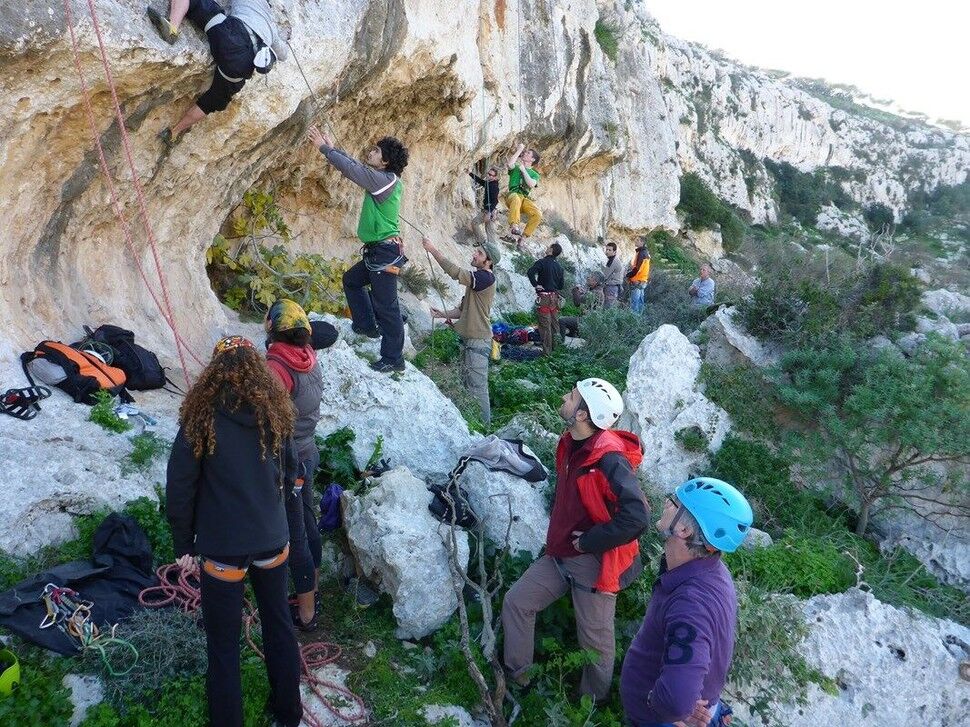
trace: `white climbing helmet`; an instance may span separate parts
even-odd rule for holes
[[[623,413],[624,405],[622,397],[616,388],[608,382],[599,378],[589,378],[577,382],[576,387],[589,410],[591,423],[601,429],[608,429],[612,427]]]

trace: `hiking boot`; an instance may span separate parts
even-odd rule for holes
[[[361,608],[366,608],[376,603],[379,599],[379,594],[368,584],[364,580],[354,577],[349,579],[345,586],[346,592],[355,597],[357,606]]]
[[[397,363],[392,362],[384,359],[380,359],[370,364],[370,368],[378,372],[382,373],[401,372],[405,371],[405,364],[403,360]]]
[[[297,611],[294,620],[294,624],[297,629],[303,632],[313,632],[317,630],[319,624],[317,614],[315,613],[308,622],[303,622]]]
[[[172,26],[167,17],[164,16],[156,9],[150,6],[145,10],[148,17],[161,39],[173,46],[178,39],[179,31]]]
[[[381,338],[381,334],[379,329],[375,328],[368,330],[362,330],[352,326],[352,331],[356,334],[365,336],[372,339],[377,339]]]

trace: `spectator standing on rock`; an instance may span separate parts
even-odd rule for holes
[[[147,15],[161,38],[169,44],[174,44],[178,38],[182,21],[187,17],[207,37],[215,64],[212,83],[173,127],[164,129],[159,136],[167,146],[171,146],[182,133],[211,113],[225,110],[233,96],[241,90],[254,71],[263,74],[269,73],[277,60],[285,60],[288,56],[286,44],[278,28],[274,14],[267,0],[230,0],[227,11],[215,0],[170,0],[168,18],[152,6],[147,8]]]
[[[617,248],[615,243],[610,242],[605,245],[605,252],[607,260],[602,270],[603,280],[604,308],[611,308],[616,306],[624,280],[624,271],[622,265],[616,258]]]
[[[483,188],[482,213],[481,219],[486,231],[486,240],[492,245],[496,244],[495,235],[495,225],[499,195],[499,169],[495,166],[489,166],[484,179],[470,170],[469,174],[475,184]]]
[[[248,339],[232,335],[217,342],[212,358],[184,399],[178,415],[180,427],[172,447],[167,469],[166,506],[177,563],[184,571],[199,572],[196,556],[201,556],[201,603],[209,663],[206,676],[209,724],[218,727],[243,727],[243,707],[240,667],[240,642],[246,577],[248,573],[256,600],[270,688],[269,706],[279,725],[295,727],[302,721],[299,650],[286,597],[288,534],[285,501],[292,493],[298,463],[293,445],[294,415],[290,399]]]
[[[531,192],[539,184],[540,174],[533,166],[538,163],[540,157],[536,149],[526,148],[524,144],[519,144],[516,150],[507,162],[509,172],[508,191],[506,198],[509,216],[510,232],[504,239],[515,244],[521,250],[523,242],[535,232],[542,220],[542,212],[529,197]],[[523,231],[520,223],[522,212],[527,215],[527,223]]]
[[[356,160],[334,146],[332,139],[313,126],[307,131],[307,138],[342,175],[365,190],[356,234],[363,244],[362,259],[343,274],[343,286],[351,314],[353,332],[375,338],[381,337],[380,359],[371,364],[371,368],[380,372],[404,371],[405,367],[403,355],[405,332],[398,297],[398,279],[401,269],[407,262],[400,233],[400,208],[403,195],[403,184],[400,177],[408,162],[408,151],[397,138],[386,136],[366,148],[363,161]],[[366,289],[370,285],[370,296]]]
[[[563,253],[560,243],[552,243],[547,247],[545,256],[534,263],[527,272],[527,276],[537,295],[537,315],[544,354],[548,355],[553,352],[559,335],[558,314],[560,306],[560,296],[565,283],[563,270],[557,259]]]
[[[575,611],[579,646],[597,652],[597,662],[584,666],[579,691],[599,702],[608,698],[615,662],[614,618],[617,592],[631,583],[642,569],[637,538],[649,524],[649,508],[634,474],[642,459],[642,445],[635,434],[611,429],[623,411],[623,401],[618,391],[606,381],[594,378],[582,380],[564,398],[559,413],[567,425],[556,451],[557,483],[544,552],[506,593],[501,612],[504,635],[504,662],[512,680],[523,686],[528,685],[528,671],[533,664],[536,615],[564,595],[570,592]]]
[[[712,478],[696,478],[683,484],[665,500],[663,513],[656,525],[665,538],[664,553],[642,625],[624,659],[621,674],[620,694],[625,715],[633,727],[653,727],[685,720],[701,704],[707,704],[716,726],[728,710],[719,702],[733,655],[737,617],[737,598],[733,579],[721,559],[721,552],[734,552],[743,541],[753,521],[752,509],[742,494],[729,484]]]
[[[645,290],[649,284],[651,260],[646,238],[641,238],[641,243],[635,250],[635,256],[626,275],[631,289],[630,300],[630,308],[632,312],[639,314],[643,312],[645,303]]]
[[[711,268],[709,264],[705,263],[700,266],[699,271],[699,277],[694,280],[688,290],[688,294],[692,297],[692,305],[699,308],[705,308],[714,305],[715,293],[715,282],[711,275]]]
[[[296,593],[297,607],[293,620],[301,631],[314,631],[317,626],[317,594],[319,571],[322,558],[322,542],[317,522],[314,481],[320,458],[315,439],[315,430],[320,417],[320,406],[323,390],[323,377],[312,342],[311,324],[303,308],[290,299],[278,299],[268,310],[264,324],[268,335],[267,364],[289,394],[296,411],[294,441],[299,465],[293,494],[286,498],[286,512],[289,531],[290,550],[289,567]]]
[[[465,286],[466,290],[458,308],[444,311],[431,307],[432,317],[455,320],[454,329],[461,339],[462,358],[461,367],[461,377],[466,388],[479,404],[485,426],[489,426],[491,422],[488,383],[488,367],[492,347],[491,308],[495,293],[495,277],[492,271],[493,261],[488,248],[477,249],[473,252],[471,260],[472,270],[463,269],[448,259],[425,237],[422,241],[424,249],[433,256],[449,276]]]

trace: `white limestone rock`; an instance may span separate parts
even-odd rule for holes
[[[344,521],[350,545],[366,577],[393,600],[393,612],[398,624],[396,635],[400,638],[424,638],[445,623],[458,606],[451,582],[446,545],[449,527],[435,520],[427,509],[432,497],[425,484],[404,467],[397,467],[376,480],[372,487],[360,496],[344,492]],[[456,533],[460,564],[467,565],[469,552],[467,534],[459,529]]]
[[[451,705],[426,705],[420,710],[428,725],[438,725],[446,722],[454,727],[488,727],[487,721],[477,719],[462,707]]]
[[[688,244],[696,250],[701,256],[703,260],[711,262],[719,260],[724,257],[725,253],[723,246],[723,240],[720,230],[696,230],[686,229],[685,236]]]
[[[104,688],[100,678],[96,676],[88,675],[66,674],[62,681],[63,685],[71,691],[70,697],[73,707],[73,711],[69,727],[78,727],[84,720],[89,709],[104,701]]]
[[[742,542],[741,547],[750,550],[763,547],[769,547],[773,544],[773,540],[767,532],[751,527]]]
[[[301,682],[301,695],[305,714],[300,726],[310,724],[307,717],[312,716],[321,727],[346,727],[350,725],[366,724],[369,711],[365,706],[362,713],[361,707],[350,700],[338,690],[326,685],[320,687],[321,692],[328,702],[339,714],[326,707],[305,682]],[[335,664],[327,664],[314,671],[314,675],[321,680],[342,689],[348,689],[347,680],[351,672]]]
[[[824,725],[875,724],[895,725],[928,724],[950,727],[965,724],[970,702],[970,686],[959,678],[960,662],[970,659],[970,629],[950,621],[938,619],[882,603],[870,594],[854,589],[842,594],[817,596],[805,601],[803,608],[810,631],[800,650],[810,665],[836,681],[840,688],[839,696],[832,697],[813,685],[810,689],[807,706],[785,712],[791,727]]]
[[[311,321],[318,320],[328,322],[338,330],[338,340],[346,343],[372,362],[380,357],[380,338],[374,339],[355,333],[352,329],[352,322],[350,318],[339,317],[329,314],[321,314],[313,312],[308,312],[308,316]],[[416,351],[410,336],[409,326],[405,326],[405,341],[402,355],[408,360],[413,360],[416,355]]]
[[[922,294],[922,304],[940,316],[949,316],[955,313],[964,314],[970,313],[970,296],[960,293],[944,289],[927,291]]]
[[[960,336],[958,329],[947,317],[941,315],[934,319],[928,317],[922,316],[917,317],[916,324],[916,332],[922,334],[935,333],[945,338],[948,338],[954,341],[958,340]]]
[[[467,425],[452,402],[442,394],[428,377],[408,363],[405,373],[394,376],[373,371],[345,342],[339,341],[331,348],[317,353],[324,372],[321,418],[316,431],[322,436],[346,426],[356,433],[353,449],[359,466],[363,466],[372,453],[378,436],[383,436],[383,456],[389,458],[392,466],[406,466],[419,477],[444,474],[450,471],[472,440]]]
[[[650,481],[665,491],[671,491],[704,465],[707,454],[686,451],[673,437],[677,431],[694,426],[698,426],[708,439],[710,452],[717,452],[731,426],[730,418],[725,411],[708,400],[698,388],[696,379],[702,363],[698,350],[674,325],[663,325],[645,338],[631,359],[624,396],[626,410],[619,425],[641,435],[645,453],[641,469]]]
[[[511,553],[524,549],[536,557],[544,544],[549,522],[545,493],[550,486],[547,480],[531,484],[522,478],[507,473],[490,470],[480,462],[469,462],[461,481],[467,492],[473,509],[483,522],[486,536],[500,547],[505,543],[507,532]],[[510,511],[512,521],[509,529]]]
[[[723,366],[752,365],[761,368],[777,364],[780,359],[780,350],[776,347],[763,343],[747,332],[737,318],[737,308],[732,306],[719,308],[701,324],[701,328],[709,333],[709,340],[705,347],[705,361]]]
[[[0,550],[20,555],[34,552],[47,545],[65,541],[74,536],[73,517],[106,507],[120,509],[126,502],[142,497],[156,498],[155,485],[164,483],[167,454],[163,453],[153,461],[146,471],[127,471],[123,466],[133,447],[127,435],[113,433],[88,420],[91,408],[75,402],[59,389],[53,388],[51,397],[41,402],[41,412],[29,422],[0,414],[0,451],[5,465],[0,472],[0,490],[5,494],[0,501]],[[172,442],[177,430],[177,410],[182,398],[160,390],[136,393],[139,407],[158,421],[154,432],[161,441]],[[10,386],[26,386],[18,365],[0,365],[0,379]]]
[[[860,214],[856,212],[844,212],[833,204],[829,204],[820,208],[815,225],[821,230],[832,232],[845,238],[860,242],[868,242],[872,235],[867,224]]]

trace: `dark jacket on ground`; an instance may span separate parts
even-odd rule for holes
[[[285,451],[262,460],[255,414],[247,409],[229,413],[218,409],[214,418],[216,441],[215,453],[197,459],[180,428],[173,445],[167,469],[166,503],[168,520],[172,531],[175,556],[190,554],[217,556],[245,556],[282,550],[289,538],[283,499],[293,488],[298,463],[292,441],[288,441]]]
[[[574,441],[567,431],[561,438],[556,453],[557,483],[546,543],[546,555],[559,558],[575,557],[582,554],[573,547],[574,531],[584,532],[579,541],[582,552],[598,555],[602,558],[600,575],[596,584],[589,584],[602,591],[616,592],[630,584],[642,570],[637,539],[649,524],[649,508],[634,472],[642,460],[642,446],[637,436],[629,432],[618,430],[603,430],[580,442]]]
[[[547,255],[535,262],[527,272],[527,277],[534,288],[538,285],[542,287],[544,291],[562,291],[564,287],[564,275],[563,270],[556,258]]]

